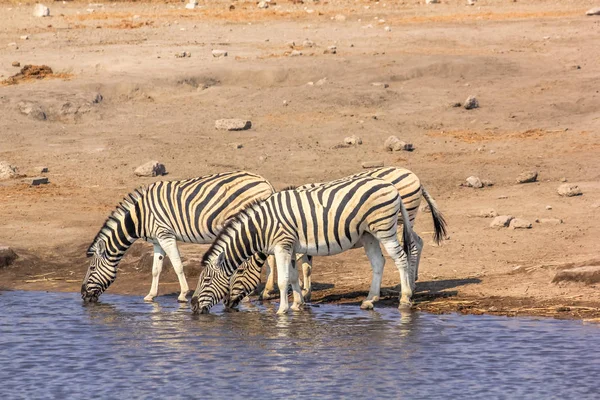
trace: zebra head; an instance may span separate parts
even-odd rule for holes
[[[200,275],[197,287],[191,300],[191,306],[194,314],[207,314],[212,306],[213,306],[226,297],[228,293],[230,280],[228,274],[222,266],[223,262],[223,254],[221,253],[215,261],[209,260],[204,261],[204,268]]]
[[[88,249],[87,256],[91,258],[88,270],[82,284],[81,291],[81,295],[84,302],[97,302],[99,297],[116,278],[116,267],[111,261],[108,256],[106,247],[106,243],[103,239],[99,239]]]

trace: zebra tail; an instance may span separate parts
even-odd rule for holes
[[[431,211],[434,227],[435,232],[434,235],[434,239],[437,244],[440,244],[444,239],[446,235],[447,231],[447,224],[444,217],[437,207],[435,200],[434,200],[422,185],[422,192],[424,197],[428,204]]]
[[[405,207],[401,197],[400,198],[400,211],[402,216],[403,222],[403,248],[407,256],[410,254],[410,250],[412,242],[412,226],[410,220],[409,215]]]

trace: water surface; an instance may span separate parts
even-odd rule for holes
[[[147,304],[139,297],[104,294],[99,304],[83,305],[77,294],[7,291],[0,294],[0,393],[5,399],[32,398],[118,398],[122,399],[173,398],[269,398],[317,396],[321,397],[434,398],[596,398],[600,395],[600,327],[575,321],[484,316],[436,315],[415,312],[402,314],[394,308],[380,308],[373,311],[362,311],[356,306],[324,305],[281,317],[275,314],[277,304],[243,304],[240,313],[224,313],[219,305],[211,315],[192,316],[187,304],[179,305],[174,297],[159,297],[157,303]]]

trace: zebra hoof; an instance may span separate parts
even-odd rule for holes
[[[372,301],[368,300],[364,300],[366,301],[363,301],[360,307],[363,310],[370,310],[374,309],[374,305]]]
[[[178,301],[180,303],[187,303],[188,301],[186,297],[182,298],[178,298],[177,302]]]
[[[150,295],[148,295],[142,299],[146,302],[153,302],[155,297]]]
[[[274,291],[273,292],[269,292],[263,291],[259,297],[259,300],[270,300],[278,298],[279,293]]]
[[[398,308],[401,311],[407,311],[411,310],[412,306],[412,302],[410,301],[406,302],[400,302],[400,304]]]
[[[303,303],[299,304],[293,304],[291,307],[292,310],[295,311],[301,311],[305,309],[305,304]]]
[[[306,302],[310,302],[311,300],[311,291],[302,290],[302,294],[305,301]]]

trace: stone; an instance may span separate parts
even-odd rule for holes
[[[346,16],[341,14],[338,14],[334,16],[334,20],[339,21],[346,21]]]
[[[514,218],[513,216],[507,215],[502,215],[504,216],[499,216],[495,217],[493,221],[490,223],[490,227],[495,228],[497,228],[508,227],[511,222]]]
[[[326,77],[319,80],[314,84],[317,86],[322,86],[327,83],[327,78]]]
[[[349,145],[362,145],[362,140],[359,136],[355,135],[354,135],[344,138],[344,144]]]
[[[17,104],[21,113],[33,119],[43,121],[47,119],[46,113],[44,111],[41,106],[35,103],[24,101],[22,101]]]
[[[45,17],[50,16],[50,12],[49,8],[41,4],[37,4],[34,8],[33,15],[35,17]]]
[[[564,281],[577,282],[588,284],[595,284],[600,283],[600,266],[583,266],[561,270],[556,273],[552,281],[553,283],[564,282]]]
[[[475,4],[475,0],[467,0],[467,5],[472,6],[476,5]]]
[[[315,43],[312,41],[307,39],[303,41],[303,47],[305,47],[310,48],[315,47]]]
[[[243,148],[243,144],[241,143],[231,143],[228,145],[234,149],[239,149]]]
[[[466,186],[476,188],[481,188],[484,186],[482,182],[478,177],[474,176],[471,176],[466,179]]]
[[[464,108],[468,110],[474,109],[479,107],[479,103],[476,97],[474,96],[469,96],[465,102],[464,104]]]
[[[178,58],[182,58],[191,57],[191,53],[186,51],[182,51],[184,52],[179,52],[175,54],[175,57]]]
[[[561,177],[560,180],[560,182],[567,182],[567,178],[565,177]]]
[[[0,245],[0,268],[6,267],[11,265],[18,257],[18,255],[9,247]]]
[[[490,209],[481,210],[479,214],[480,217],[485,218],[494,218],[498,216],[499,215],[495,209],[490,208]]]
[[[391,27],[387,26],[385,26],[384,29],[384,31],[389,32],[391,32]]]
[[[301,51],[297,50],[292,50],[292,52],[288,55],[291,57],[302,56],[303,53]]]
[[[410,151],[414,150],[413,144],[402,141],[397,137],[393,135],[388,137],[384,143],[384,146],[386,150],[391,151],[402,151],[400,150]]]
[[[578,186],[579,185],[569,184],[567,183],[560,186],[559,187],[557,191],[560,196],[569,197],[578,196],[583,194],[581,190]]]
[[[20,67],[21,64],[19,63],[21,62],[15,61],[10,64],[14,67]]]
[[[185,6],[186,9],[195,9],[198,4],[197,0],[189,0],[189,1]]]
[[[216,58],[222,57],[226,57],[228,56],[228,52],[224,50],[212,50],[212,56]]]
[[[551,205],[547,205],[546,208],[546,210],[552,210],[552,206]]]
[[[23,181],[31,186],[36,186],[49,183],[49,181],[47,177],[30,177],[23,179]]]
[[[267,1],[260,1],[258,4],[258,8],[262,9],[266,9],[270,6],[269,5]]]
[[[242,119],[221,119],[215,121],[215,128],[218,130],[237,131],[246,130],[250,129],[252,125],[251,121]]]
[[[167,172],[164,164],[162,164],[157,161],[150,161],[135,169],[134,173],[138,176],[143,177],[152,177],[165,175]]]
[[[494,182],[488,179],[482,179],[481,181],[483,185],[483,186],[487,187],[489,186],[493,186],[494,184]]]
[[[29,35],[24,35],[20,36],[20,39],[23,40],[29,40]]]
[[[539,218],[541,219],[536,219],[535,222],[538,223],[552,225],[558,225],[563,223],[563,221],[562,219],[552,218]]]
[[[532,224],[528,221],[524,219],[516,218],[515,218],[510,221],[509,227],[512,229],[528,229],[532,228]]]
[[[43,166],[39,166],[31,168],[31,172],[32,174],[37,175],[50,172],[49,171],[49,169],[47,167]]]
[[[362,168],[368,169],[371,168],[377,168],[385,166],[383,161],[368,161],[362,163]]]
[[[328,48],[324,50],[323,54],[336,54],[337,52],[337,47],[335,46],[328,46]]]
[[[589,16],[600,15],[600,7],[594,7],[596,8],[589,9],[585,14]]]
[[[523,173],[522,173],[517,177],[516,182],[520,184],[536,182],[537,181],[538,173],[537,171],[528,171]]]
[[[426,0],[426,4],[439,4],[440,2],[440,0]]]
[[[91,103],[96,104],[102,102],[103,98],[102,94],[101,94],[98,92],[93,92],[91,96]]]
[[[17,178],[21,175],[18,172],[18,168],[12,165],[5,161],[0,161],[0,181],[5,180]]]
[[[389,86],[389,84],[381,82],[375,82],[371,83],[372,86],[384,88],[388,88]]]

